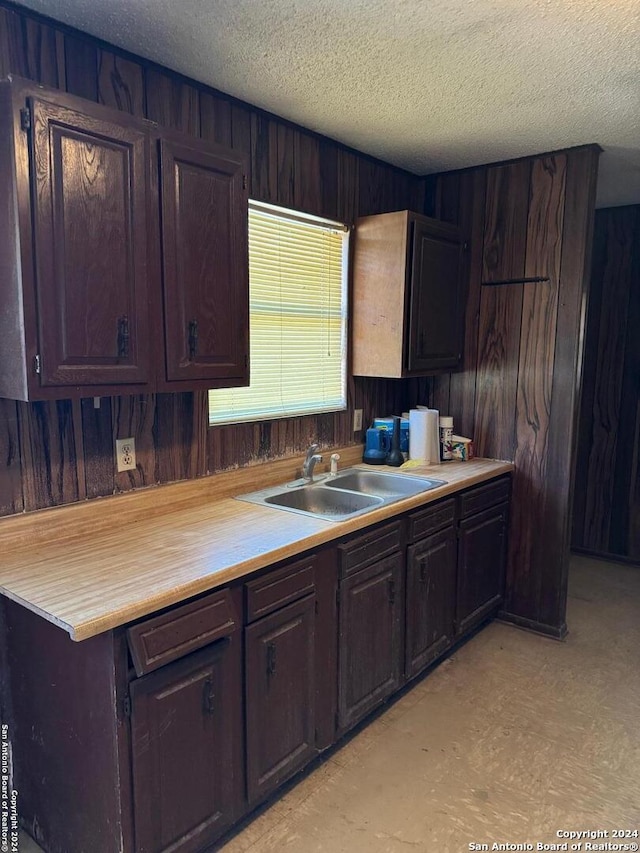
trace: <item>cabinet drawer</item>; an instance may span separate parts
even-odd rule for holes
[[[433,505],[418,512],[410,514],[408,518],[408,542],[412,543],[453,524],[455,517],[455,499],[451,498]]]
[[[346,543],[338,546],[340,576],[345,577],[393,553],[402,547],[401,522],[395,522],[353,539]]]
[[[464,493],[460,497],[460,518],[464,518],[482,510],[509,500],[511,482],[509,476],[472,489]]]
[[[301,598],[315,590],[314,572],[315,568],[315,556],[311,556],[305,559],[268,573],[262,577],[246,584],[247,619],[249,623]]]
[[[241,625],[233,602],[231,590],[221,590],[189,604],[182,606],[133,626],[126,631],[129,647],[137,675],[141,676],[230,634]]]

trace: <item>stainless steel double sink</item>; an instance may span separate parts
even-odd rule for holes
[[[410,475],[365,470],[352,468],[336,474],[319,477],[312,483],[298,481],[238,496],[239,500],[331,521],[342,521],[368,512],[408,497],[445,485],[446,481]]]

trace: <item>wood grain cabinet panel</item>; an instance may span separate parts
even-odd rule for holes
[[[238,814],[243,785],[241,739],[241,655],[237,636],[221,640],[207,648],[133,682],[131,686],[132,708],[131,727],[136,853],[160,853],[164,851],[191,853],[201,850],[223,832]]]
[[[207,380],[208,385],[248,385],[248,334],[249,322],[247,232],[248,200],[246,185],[247,165],[238,153],[209,142],[205,143],[171,136],[160,140],[164,303],[165,311],[166,377],[167,381]]]
[[[338,728],[344,731],[366,716],[370,711],[399,688],[401,682],[402,664],[404,576],[404,555],[399,552],[376,563],[344,579],[340,584],[338,706]]]
[[[126,118],[121,125],[37,98],[30,98],[34,237],[41,381],[45,385],[91,385],[147,382],[149,378],[149,356],[147,256],[148,137],[143,127],[129,126]]]
[[[412,253],[408,347],[405,369],[412,374],[453,369],[459,365],[462,357],[462,319],[464,312],[464,296],[460,280],[461,260],[461,241],[456,229],[439,224],[436,228],[432,222],[416,217],[412,224]]]
[[[0,85],[0,168],[6,190],[0,208],[0,295],[4,309],[0,329],[0,357],[4,367],[0,381],[0,395],[17,399],[49,399],[95,393],[106,394],[116,389],[147,390],[152,377],[149,337],[149,203],[150,191],[148,122],[16,79]]]
[[[413,677],[436,659],[453,643],[456,578],[456,540],[455,529],[452,525],[437,533],[429,536],[415,545],[409,547],[407,554],[405,674],[407,678]]]
[[[500,504],[464,519],[459,522],[457,599],[456,608],[456,628],[458,634],[464,634],[495,612],[503,599],[506,561],[506,537],[508,508],[506,504]]]
[[[307,763],[316,754],[315,741],[315,595],[310,595],[255,622],[245,629],[246,663],[247,777],[248,800],[253,803],[265,796]]]
[[[462,240],[457,226],[405,211],[359,218],[356,225],[354,269],[353,331],[353,375],[397,378],[432,374],[457,368],[461,362],[464,313],[464,290],[461,272]]]

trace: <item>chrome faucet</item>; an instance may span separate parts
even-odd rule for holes
[[[302,477],[306,483],[313,483],[313,472],[316,463],[322,461],[322,456],[316,453],[320,446],[316,444],[312,444],[308,449],[302,467]]]

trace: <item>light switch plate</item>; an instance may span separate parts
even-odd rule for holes
[[[135,438],[131,437],[130,438],[120,439],[116,439],[116,447],[117,469],[118,472],[135,469],[136,465]]]
[[[353,416],[353,431],[356,432],[362,430],[363,413],[363,409],[355,409]]]

